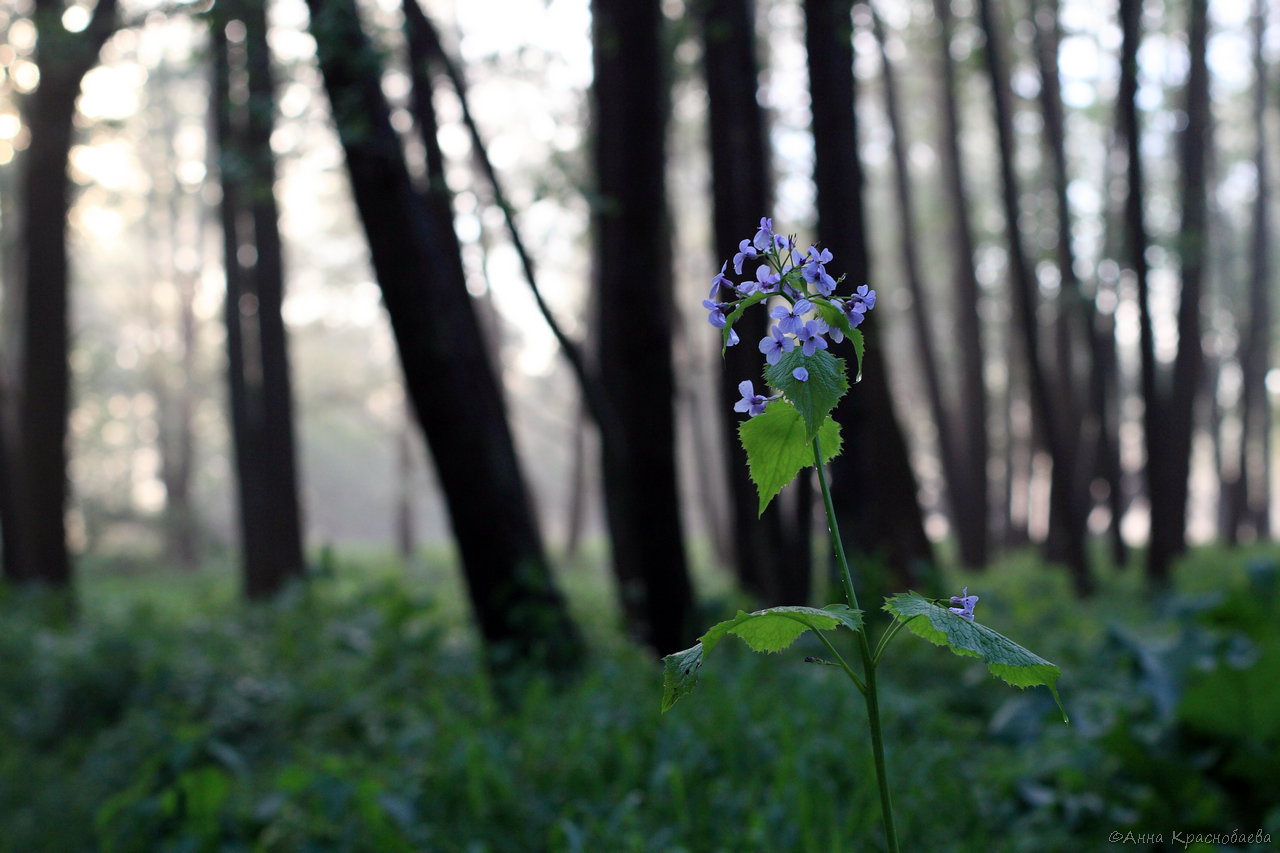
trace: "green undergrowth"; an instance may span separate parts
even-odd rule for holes
[[[311,579],[269,605],[241,606],[229,567],[191,573],[87,571],[80,577],[79,618],[69,625],[51,619],[36,594],[0,591],[0,851],[840,851],[880,849],[879,808],[860,699],[833,669],[802,662],[823,649],[808,636],[778,657],[753,655],[737,638],[726,637],[692,701],[661,715],[662,667],[656,657],[622,640],[597,553],[562,568],[560,578],[594,648],[583,676],[560,693],[534,679],[517,709],[503,712],[491,698],[448,554],[425,555],[407,568],[377,554],[328,556]],[[992,679],[986,667],[906,637],[894,641],[881,676],[889,767],[902,838],[909,849],[939,851],[1126,849],[1106,842],[1111,832],[1268,832],[1280,839],[1280,628],[1280,602],[1274,598],[1274,553],[1203,551],[1183,561],[1172,593],[1150,595],[1135,571],[1104,573],[1102,595],[1078,602],[1063,575],[1022,554],[981,573],[952,577],[979,595],[983,623],[1028,638],[1064,672],[1057,686],[1073,722],[1065,726],[1047,689],[1015,690]],[[699,586],[721,619],[738,604],[722,577],[699,567]]]

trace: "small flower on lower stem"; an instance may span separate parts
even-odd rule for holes
[[[734,404],[734,411],[749,413],[749,417],[754,417],[764,412],[767,405],[770,401],[777,399],[778,395],[771,397],[755,394],[753,384],[750,380],[745,380],[739,384],[738,389],[743,398]]]
[[[795,340],[784,335],[779,325],[770,327],[770,335],[763,338],[759,344],[759,349],[766,357],[766,362],[772,365],[778,363],[783,353],[789,352],[795,347]]]
[[[976,595],[968,595],[966,586],[962,591],[962,596],[951,596],[950,601],[951,606],[949,611],[971,621],[974,619],[973,610],[975,605],[980,597]]]

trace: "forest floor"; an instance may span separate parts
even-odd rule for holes
[[[862,701],[836,669],[803,663],[824,649],[809,636],[779,655],[755,656],[737,641],[719,645],[696,692],[663,716],[661,663],[621,637],[599,554],[579,559],[560,576],[593,650],[583,676],[561,690],[533,679],[517,709],[503,710],[493,701],[449,555],[427,555],[406,566],[372,554],[323,559],[324,570],[269,605],[241,605],[231,568],[214,566],[192,573],[91,563],[80,571],[76,622],[59,622],[41,595],[0,589],[0,851],[690,851],[839,851],[884,849]],[[949,572],[949,584],[981,595],[977,618],[1062,667],[1059,689],[1072,721],[1064,725],[1046,689],[1016,690],[992,678],[981,664],[900,634],[880,670],[890,777],[903,849],[937,851],[1124,850],[1141,837],[1161,839],[1143,849],[1275,849],[1271,844],[1232,843],[1256,831],[1280,840],[1280,598],[1277,551],[1203,549],[1181,561],[1173,590],[1152,596],[1136,570],[1104,572],[1098,597],[1077,601],[1064,575],[1027,554],[1008,558],[981,574]],[[705,569],[697,576],[709,623],[739,605],[725,577]],[[1214,836],[1209,845],[1182,844],[1197,835]]]

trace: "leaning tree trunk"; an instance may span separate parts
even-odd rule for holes
[[[1072,499],[1070,485],[1074,472],[1074,445],[1063,429],[1063,418],[1057,413],[1046,371],[1040,358],[1036,308],[1037,287],[1024,250],[1019,228],[1019,190],[1014,164],[1014,141],[1012,109],[1006,68],[1000,48],[991,0],[978,0],[977,6],[986,42],[984,53],[991,83],[999,152],[1001,194],[1008,235],[1010,280],[1016,325],[1027,367],[1032,416],[1045,440],[1053,465],[1050,498],[1052,507],[1063,521],[1064,556],[1078,595],[1091,594],[1094,585],[1085,549],[1086,528],[1084,515]]]
[[[463,571],[492,669],[501,675],[523,661],[560,671],[573,668],[582,655],[581,642],[552,579],[517,458],[500,389],[485,352],[477,316],[465,286],[459,249],[450,218],[437,200],[427,200],[414,188],[381,86],[381,63],[361,28],[354,0],[307,0],[321,68],[344,152],[355,200],[370,247],[373,266],[391,322],[409,396],[432,453],[461,556]]]
[[[861,568],[858,580],[865,584],[929,589],[934,583],[932,547],[924,532],[915,476],[909,461],[905,440],[894,411],[874,318],[863,324],[867,343],[861,382],[850,389],[832,414],[842,427],[844,452],[831,463],[831,492],[846,545]],[[806,0],[804,5],[815,150],[814,176],[817,189],[818,235],[820,243],[831,250],[853,286],[867,281],[869,270],[861,193],[864,176],[858,154],[851,20],[852,0]],[[879,567],[887,567],[895,578],[874,577]]]
[[[264,3],[224,4],[215,20],[211,39],[215,66],[214,102],[223,194],[221,204],[227,283],[226,316],[230,392],[243,550],[243,583],[249,598],[269,597],[291,580],[304,574],[292,420],[292,404],[285,332],[281,312],[283,293],[282,251],[274,192],[274,162],[269,140],[273,126],[274,98]],[[231,75],[238,71],[247,77],[247,101],[238,108],[232,101]],[[244,26],[243,44],[230,42],[226,23],[238,19]]]
[[[692,593],[685,560],[676,484],[673,405],[671,244],[665,194],[665,134],[668,112],[668,61],[659,0],[596,0],[592,4],[595,77],[592,88],[594,159],[597,199],[592,215],[595,240],[594,276],[599,297],[596,334],[599,370],[610,415],[601,432],[606,514],[612,542],[613,558],[625,612],[642,639],[662,653],[677,651],[690,641]]]
[[[18,414],[15,447],[11,449],[17,547],[16,564],[9,576],[65,588],[71,581],[71,562],[67,547],[64,517],[68,495],[66,440],[70,392],[68,312],[69,268],[65,236],[71,193],[66,167],[73,137],[73,119],[82,78],[97,62],[99,50],[116,27],[116,0],[99,0],[88,27],[76,34],[61,26],[62,4],[56,0],[37,0],[33,19],[39,36],[36,57],[40,85],[23,103],[23,122],[31,138],[25,157],[20,216],[23,292],[18,387],[14,390]]]
[[[718,259],[732,258],[741,240],[755,232],[760,215],[767,213],[771,194],[763,113],[756,96],[757,63],[755,49],[754,3],[744,0],[702,0],[696,5],[703,42],[703,67],[708,93],[714,233]],[[722,368],[718,372],[718,414],[728,478],[734,567],[742,587],[769,604],[806,604],[810,595],[810,561],[797,565],[800,555],[807,553],[808,543],[794,543],[798,518],[784,519],[783,506],[808,500],[807,490],[794,488],[759,514],[757,493],[748,475],[746,455],[737,436],[741,418],[731,408],[740,395],[736,387],[745,378],[758,375],[762,358],[754,343],[767,334],[767,318],[764,312],[749,312],[735,325],[743,344],[725,350]],[[755,269],[742,271],[750,279]]]

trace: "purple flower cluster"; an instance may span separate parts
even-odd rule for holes
[[[863,284],[850,297],[833,296],[841,280],[833,278],[825,269],[832,259],[831,251],[811,244],[804,254],[797,250],[794,238],[774,233],[771,218],[763,217],[754,236],[741,241],[732,261],[733,274],[742,277],[750,261],[755,263],[754,277],[735,283],[726,275],[731,262],[724,262],[719,273],[713,278],[711,290],[703,305],[708,311],[708,321],[718,329],[728,329],[724,345],[733,346],[740,341],[732,326],[731,317],[744,301],[760,302],[770,298],[778,300],[770,311],[770,317],[777,321],[757,346],[769,365],[774,365],[798,346],[806,358],[828,348],[828,337],[837,344],[844,340],[844,327],[823,319],[823,308],[830,319],[837,311],[850,329],[858,327],[875,304],[876,292]],[[753,416],[763,413],[768,401],[778,398],[756,395],[748,381],[738,386],[743,396],[734,409]],[[791,371],[797,381],[807,381],[809,373],[803,366]],[[722,290],[731,293],[729,301],[720,301]]]

